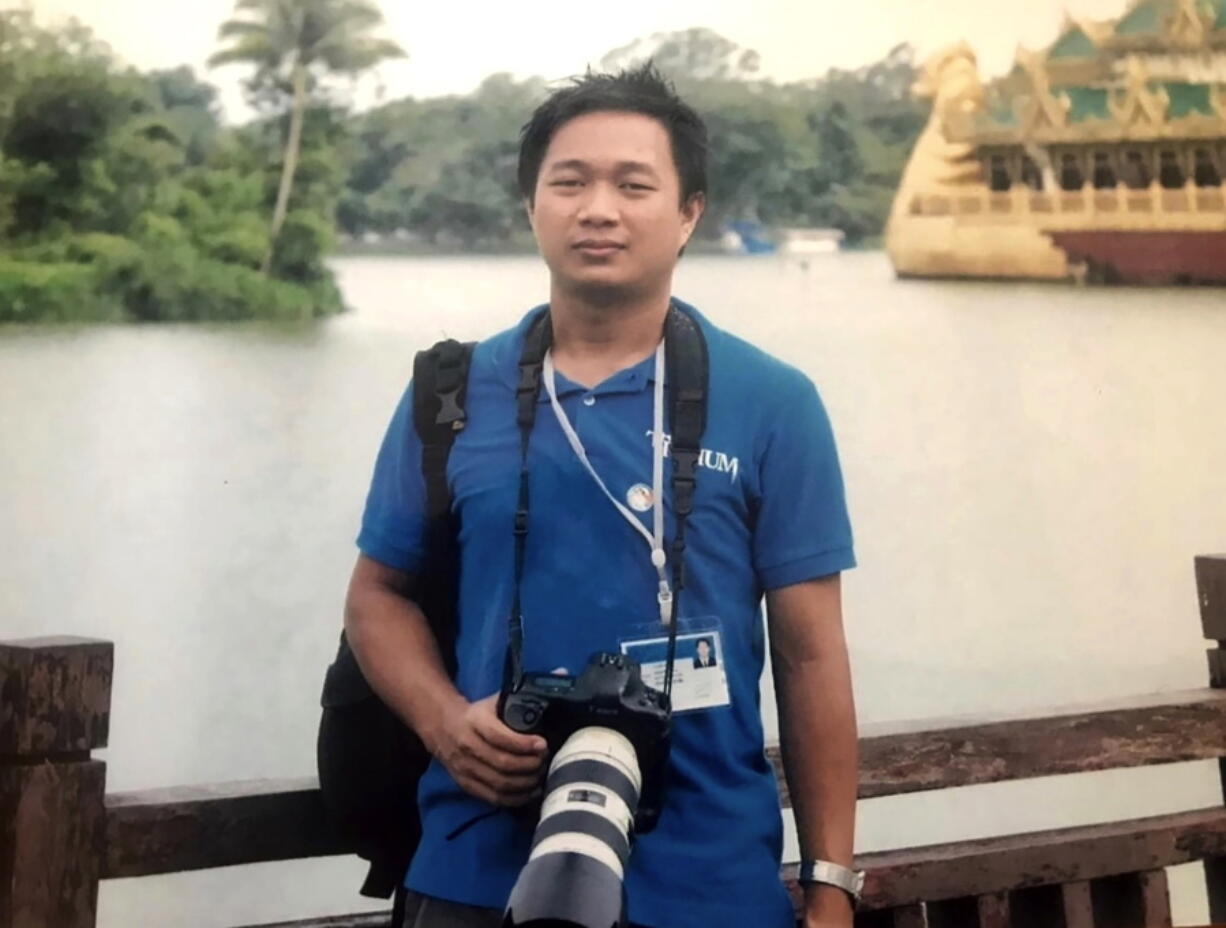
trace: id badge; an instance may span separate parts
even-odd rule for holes
[[[678,619],[671,697],[673,713],[697,712],[731,705],[726,673],[726,654],[722,642],[722,629],[718,618],[707,617],[696,620]],[[668,630],[658,622],[631,630],[630,634],[620,640],[621,652],[641,664],[643,681],[652,688],[663,691],[667,664]]]

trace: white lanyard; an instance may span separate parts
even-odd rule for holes
[[[555,371],[551,351],[546,352],[543,363],[544,383],[555,415],[574,452],[605,495],[629,523],[647,542],[651,551],[651,561],[658,574],[659,590],[657,597],[662,624],[667,627],[671,623],[673,594],[666,573],[667,558],[664,549],[663,468],[664,449],[663,422],[665,363],[664,342],[661,341],[656,351],[652,449],[652,488],[653,532],[649,533],[636,516],[611,493],[591,463],[584,447],[560,403],[556,392]]]

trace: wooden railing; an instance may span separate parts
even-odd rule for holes
[[[110,643],[77,639],[37,639],[0,644],[0,928],[94,928],[99,880],[349,853],[349,849],[327,821],[314,778],[105,794],[103,763],[89,754],[107,743],[112,665]],[[1226,923],[1226,804],[1207,809],[1122,822],[863,855],[858,861],[869,873],[859,928],[1146,928],[1171,925],[1165,867],[1203,860],[1212,921]],[[1204,634],[1216,644],[1209,652],[1210,688],[1059,710],[1039,719],[1012,716],[868,727],[862,733],[861,797],[870,798],[1062,774],[1215,759],[1226,769],[1226,556],[1195,559]],[[287,922],[283,928],[372,928],[388,924],[386,914]],[[779,770],[777,750],[769,755]]]

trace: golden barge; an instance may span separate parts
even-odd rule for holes
[[[1043,52],[1019,51],[1012,71],[985,85],[972,50],[963,43],[929,60],[915,92],[934,101],[932,115],[903,175],[887,227],[886,247],[899,276],[1017,278],[1129,283],[1226,283],[1226,0],[1134,0],[1121,18],[1107,21],[1068,21],[1058,39]]]

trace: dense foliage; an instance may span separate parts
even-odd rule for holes
[[[398,50],[361,34],[375,23],[368,0],[309,0],[336,28],[358,26],[357,31],[319,46],[319,30],[308,24],[316,48],[294,48],[295,34],[231,20],[221,31],[232,43],[214,58],[255,66],[245,87],[261,116],[241,128],[220,125],[215,89],[187,68],[143,73],[123,65],[81,25],[44,28],[27,11],[0,11],[0,321],[305,319],[337,311],[342,303],[325,260],[338,232],[449,249],[490,250],[529,248],[532,241],[514,181],[519,128],[549,87],[544,80],[492,75],[468,96],[397,100],[355,115],[326,94],[326,72],[363,67]],[[803,82],[779,84],[757,78],[758,55],[706,30],[657,35],[609,53],[601,66],[614,69],[651,56],[706,118],[711,132],[711,196],[699,236],[714,240],[730,220],[753,220],[765,226],[833,226],[854,242],[870,242],[881,233],[898,178],[925,116],[909,92],[916,73],[910,48],[902,45],[876,64]],[[284,0],[239,0],[238,9],[275,18]],[[290,49],[279,59],[269,51],[269,34]],[[330,50],[342,39],[350,44],[347,58]],[[302,71],[313,53],[320,70]]]
[[[822,78],[782,85],[757,78],[758,56],[705,29],[655,36],[608,54],[600,66],[615,69],[651,56],[706,119],[711,135],[711,193],[700,235],[714,240],[729,220],[753,220],[765,226],[840,227],[854,244],[880,236],[901,172],[927,115],[909,91],[917,75],[910,46],[899,46],[877,63],[852,71],[831,70]],[[491,250],[530,245],[530,234],[514,181],[518,130],[548,87],[540,78],[518,81],[501,73],[490,77],[470,95],[420,100],[398,100],[354,117],[355,157],[338,217],[342,231],[353,236],[398,234],[442,247]]]
[[[333,245],[334,213],[346,176],[338,142],[345,135],[341,118],[325,108],[312,111],[305,127],[300,179],[267,275],[260,267],[270,248],[269,217],[277,183],[282,118],[263,120],[237,130],[223,131],[217,117],[216,91],[185,68],[142,74],[121,65],[82,25],[47,30],[37,25],[27,11],[0,12],[0,211],[0,321],[303,319],[339,310],[342,302],[323,258]]]

